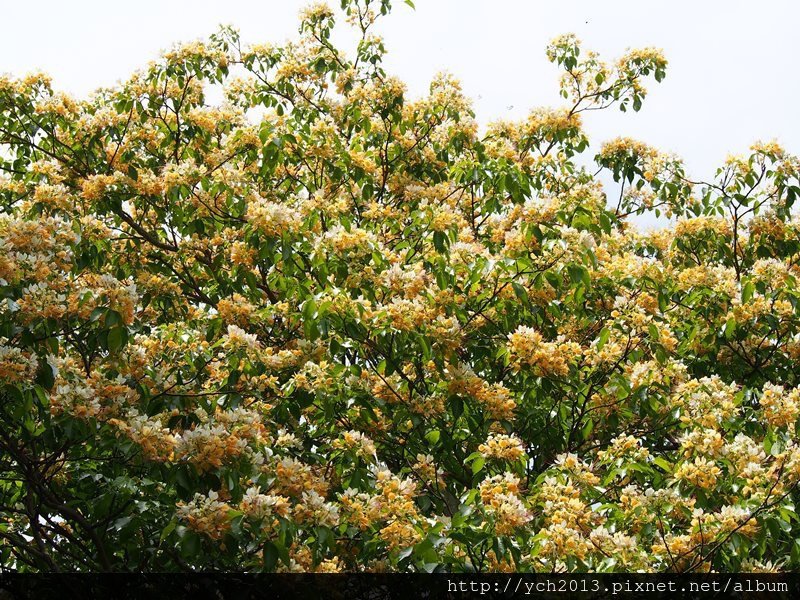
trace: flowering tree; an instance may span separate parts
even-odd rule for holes
[[[299,41],[282,46],[243,46],[232,29],[171,51],[123,84],[79,102],[53,90],[45,76],[0,80],[0,565],[15,570],[105,570],[480,571],[503,570],[614,571],[774,570],[800,567],[800,525],[794,508],[800,474],[798,361],[800,357],[800,221],[790,210],[800,191],[800,162],[775,144],[756,144],[748,156],[730,158],[707,184],[688,179],[680,160],[627,138],[605,144],[590,168],[580,114],[610,107],[639,110],[648,78],[663,79],[667,62],[655,49],[632,50],[610,65],[566,35],[551,42],[547,57],[562,69],[563,108],[534,110],[526,120],[478,127],[457,82],[446,75],[433,80],[428,96],[415,100],[382,68],[383,45],[370,28],[389,0],[342,0],[342,13],[360,36],[354,54],[330,43],[335,13],[321,5],[303,12]],[[671,226],[642,234],[627,219],[646,212],[675,217]],[[595,176],[605,169],[620,186],[609,199]],[[222,89],[224,102],[208,102],[210,88]]]

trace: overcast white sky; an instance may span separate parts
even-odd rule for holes
[[[376,27],[388,45],[388,70],[408,83],[411,93],[422,93],[436,71],[446,70],[461,78],[482,123],[499,118],[523,117],[531,107],[558,103],[558,70],[545,59],[544,49],[551,37],[571,31],[609,60],[630,47],[651,45],[663,48],[670,63],[666,80],[653,85],[639,114],[602,111],[586,116],[586,126],[594,145],[618,135],[632,136],[684,157],[693,176],[707,179],[728,153],[744,152],[754,140],[776,138],[795,154],[800,153],[800,79],[798,75],[800,4],[797,0],[603,0],[416,0],[416,11],[395,0],[394,12]],[[281,42],[296,35],[298,11],[308,3],[301,0],[126,0],[31,0],[19,2],[0,0],[4,25],[0,43],[0,71],[19,75],[38,68],[51,74],[57,87],[79,96],[122,79],[174,43],[208,36],[221,24],[231,24],[240,29],[244,42]]]

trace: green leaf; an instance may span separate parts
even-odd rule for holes
[[[571,281],[576,284],[581,283],[588,288],[591,284],[591,278],[587,269],[580,265],[569,265],[568,270],[569,276]]]
[[[440,253],[446,253],[447,249],[447,237],[444,232],[435,231],[433,235],[434,246],[436,250]]]
[[[742,288],[741,296],[741,300],[743,304],[747,303],[753,296],[755,287],[752,281],[747,281]]]
[[[522,303],[526,303],[529,301],[528,294],[526,290],[522,285],[517,282],[512,282],[512,287],[516,295]]]
[[[125,327],[112,327],[107,334],[107,345],[108,349],[111,353],[115,353],[124,347],[127,341],[127,331]]]
[[[202,545],[202,541],[199,535],[192,531],[187,531],[184,535],[181,541],[181,548],[184,555],[190,557],[197,556],[200,552]]]
[[[736,329],[736,323],[735,319],[731,316],[726,322],[723,329],[724,337],[729,340],[732,339]]]
[[[172,520],[162,531],[160,538],[161,543],[168,538],[170,534],[174,531],[177,525],[177,520]]]
[[[601,350],[607,342],[610,336],[610,332],[608,328],[604,327],[600,332],[598,337],[597,350]]]
[[[263,552],[264,568],[266,572],[273,572],[277,565],[280,555],[279,551],[275,543],[269,541],[264,544]]]
[[[37,373],[36,382],[44,388],[50,390],[53,388],[55,380],[54,373],[51,365],[46,360],[42,360]]]
[[[454,422],[457,421],[464,411],[464,405],[463,401],[460,397],[456,396],[451,399],[451,410]]]
[[[119,312],[109,309],[105,312],[104,321],[104,325],[109,328],[122,323],[122,318]]]

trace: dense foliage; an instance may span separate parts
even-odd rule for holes
[[[46,77],[0,78],[0,562],[14,570],[649,570],[654,571],[800,569],[800,524],[795,508],[800,473],[798,360],[800,356],[800,221],[790,208],[800,192],[800,162],[773,143],[755,145],[748,156],[731,157],[708,183],[689,180],[679,159],[627,138],[607,142],[591,162],[581,113],[608,107],[639,110],[648,78],[663,79],[667,61],[653,49],[632,50],[610,65],[566,35],[551,42],[547,57],[562,69],[563,108],[533,110],[527,120],[479,126],[455,79],[441,75],[418,100],[382,69],[383,44],[370,28],[389,1],[343,0],[341,14],[360,36],[355,53],[344,53],[330,42],[335,13],[322,5],[303,12],[298,42],[244,47],[232,29],[174,50],[118,86],[79,102],[53,90]],[[632,214],[674,216],[669,226],[642,233],[628,222]],[[609,172],[618,187],[608,199],[597,177]]]

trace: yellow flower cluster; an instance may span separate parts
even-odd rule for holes
[[[598,452],[597,456],[600,461],[624,461],[641,462],[646,461],[649,456],[648,448],[642,447],[642,441],[631,435],[624,434],[612,439],[610,446],[606,449]]]
[[[494,519],[494,530],[499,535],[511,535],[519,528],[528,523],[532,518],[530,511],[526,508],[520,496],[519,479],[511,473],[506,473],[494,476],[483,481],[479,487],[481,500],[487,511]]]
[[[581,348],[577,343],[560,339],[554,342],[546,342],[541,333],[531,327],[521,326],[509,336],[508,348],[512,366],[517,370],[525,366],[531,367],[538,374],[544,376],[566,376],[569,372],[570,366],[581,353]]]
[[[323,498],[327,494],[329,483],[319,474],[320,469],[316,469],[291,457],[284,457],[278,461],[274,468],[274,473],[276,477],[275,492],[280,495],[284,495],[293,498],[300,498],[304,492],[314,492]]]
[[[734,384],[727,384],[717,376],[713,376],[700,379],[691,379],[680,385],[675,391],[671,398],[671,405],[681,410],[680,420],[687,424],[695,424],[705,427],[714,427],[722,425],[734,415],[737,409],[737,404],[735,398],[738,387]]]
[[[196,493],[193,499],[189,503],[178,502],[177,517],[186,522],[188,527],[196,532],[204,534],[215,540],[221,539],[230,530],[231,524],[230,514],[232,510],[230,505],[218,499],[220,494],[211,490],[207,495]]]
[[[301,217],[294,209],[282,203],[275,202],[259,197],[252,197],[248,203],[246,218],[257,229],[269,237],[280,237],[288,233],[296,233],[299,229],[301,222]]]
[[[177,443],[175,436],[163,424],[161,419],[139,414],[137,410],[133,409],[124,414],[125,419],[117,418],[111,418],[108,423],[118,428],[119,432],[140,446],[143,455],[146,459],[161,462],[173,460]]]
[[[258,487],[253,486],[247,489],[239,505],[239,509],[248,517],[261,520],[277,517],[287,518],[290,511],[289,499],[281,495],[263,494]]]
[[[764,413],[765,420],[771,425],[775,427],[787,427],[793,430],[797,421],[800,416],[800,388],[796,388],[788,392],[786,392],[783,386],[768,383],[764,385],[759,402]]]
[[[698,453],[712,458],[720,456],[725,446],[724,439],[719,431],[711,428],[705,429],[693,429],[684,434],[680,439],[682,452],[686,458]]]
[[[732,227],[728,220],[721,217],[709,216],[700,216],[702,217],[687,218],[679,219],[673,229],[675,237],[685,237],[698,236],[709,233],[725,236],[730,236],[732,233]]]
[[[37,357],[18,348],[4,345],[0,345],[0,381],[9,384],[14,384],[30,380],[34,377],[39,365]]]
[[[429,484],[435,486],[442,487],[446,485],[443,471],[436,467],[433,456],[429,454],[417,454],[417,459],[413,466],[413,471],[423,483]]]
[[[226,461],[236,457],[243,452],[247,445],[247,441],[231,433],[225,426],[205,424],[183,432],[177,441],[176,454],[189,461],[201,472],[208,471],[218,468]]]
[[[500,420],[512,420],[516,406],[516,402],[510,390],[500,383],[490,384],[474,374],[469,368],[457,367],[450,365],[447,370],[451,377],[448,384],[448,393],[463,395],[475,398],[484,408],[491,419]]]
[[[329,248],[335,253],[339,255],[343,254],[347,252],[354,254],[370,253],[377,244],[375,236],[371,232],[358,228],[345,229],[343,225],[337,225],[336,227],[329,229],[323,237],[322,241],[325,247]]]
[[[221,319],[226,323],[236,325],[240,327],[247,327],[250,322],[256,309],[256,307],[240,294],[235,293],[229,298],[222,298],[217,304],[217,310]]]
[[[674,474],[675,479],[681,481],[686,481],[692,485],[698,487],[708,490],[714,488],[719,478],[722,474],[721,469],[711,461],[702,456],[698,456],[692,461],[686,461],[680,465]]]
[[[522,441],[515,435],[498,434],[494,433],[489,435],[486,441],[478,447],[478,450],[485,458],[513,462],[525,457],[525,451]]]
[[[312,490],[302,493],[300,501],[293,509],[293,516],[300,523],[304,523],[321,526],[334,527],[339,524],[339,509],[337,505],[327,501],[317,492]]]
[[[391,552],[414,545],[422,539],[420,528],[425,525],[421,521],[419,512],[413,499],[417,492],[415,483],[408,479],[401,479],[387,470],[379,470],[375,473],[377,494],[361,493],[353,489],[346,490],[339,498],[347,522],[363,530],[375,526],[379,526],[378,535]]]
[[[368,461],[374,460],[376,451],[375,446],[372,440],[361,432],[355,431],[345,431],[340,438],[336,440],[332,444],[334,448],[342,448],[354,451],[356,455],[361,457]]]

